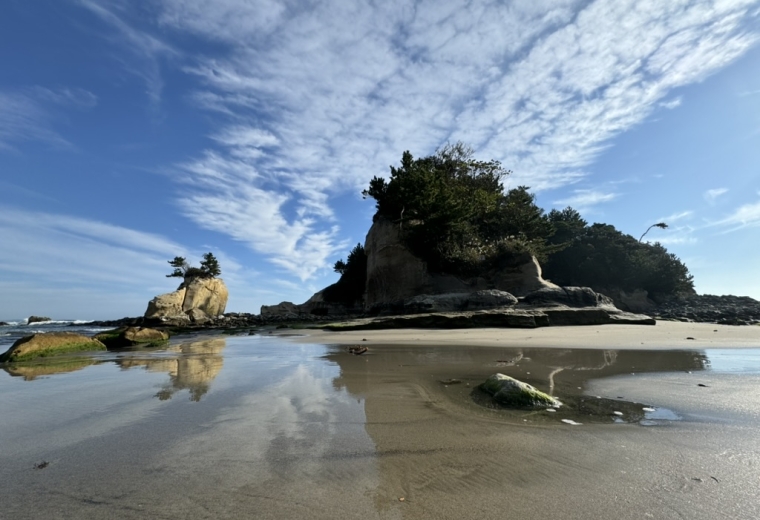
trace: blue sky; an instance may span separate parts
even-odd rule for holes
[[[300,302],[337,279],[330,266],[366,235],[375,205],[359,196],[373,175],[386,175],[405,149],[424,157],[446,142],[465,141],[481,159],[498,159],[513,172],[506,185],[529,185],[545,210],[572,205],[590,222],[607,222],[637,237],[651,224],[664,219],[671,227],[649,233],[688,264],[700,293],[760,295],[760,1],[638,1],[392,2],[240,0],[38,0],[6,0],[0,20],[0,319],[42,314],[64,319],[141,316],[150,297],[176,288],[167,260],[181,254],[197,263],[206,250],[217,255],[231,293],[228,311],[258,312],[261,305],[287,300]]]

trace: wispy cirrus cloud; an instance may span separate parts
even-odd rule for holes
[[[35,86],[27,88],[0,91],[0,149],[11,149],[20,143],[27,141],[35,141],[59,148],[67,148],[72,145],[54,128],[60,121],[64,110],[73,108],[80,109],[89,109],[97,105],[97,97],[87,90],[76,88],[66,88],[52,89]]]
[[[16,318],[35,313],[45,313],[59,317],[96,318],[111,319],[119,315],[135,316],[141,314],[150,299],[156,295],[176,289],[178,279],[165,277],[172,270],[166,261],[179,255],[196,265],[204,252],[212,251],[219,260],[223,278],[230,292],[229,311],[249,310],[264,301],[271,301],[274,293],[294,299],[298,293],[292,290],[281,291],[278,280],[262,280],[259,272],[243,264],[217,246],[207,245],[191,249],[165,236],[66,214],[24,210],[11,206],[0,206],[0,270],[11,276],[0,284],[4,297],[0,303],[0,314],[6,318]],[[66,298],[78,299],[77,316],[70,316]]]
[[[681,97],[677,97],[677,98],[667,101],[663,101],[659,103],[659,106],[670,110],[678,107],[682,104],[682,100],[683,101]]]
[[[620,195],[620,194],[611,192],[606,193],[601,191],[593,190],[578,189],[573,191],[573,195],[567,198],[554,201],[554,204],[560,206],[571,206],[577,210],[583,210],[599,204],[612,201]]]
[[[709,204],[713,204],[719,197],[725,194],[729,191],[728,188],[722,187],[723,188],[710,189],[704,192],[703,197]]]
[[[134,75],[139,77],[145,82],[147,94],[154,108],[160,103],[164,83],[161,73],[161,59],[176,57],[178,53],[175,49],[157,37],[144,30],[136,28],[134,24],[130,24],[127,20],[131,13],[129,4],[121,0],[72,0],[91,12],[109,26],[112,30],[104,34],[105,38],[118,46],[121,51],[127,50],[129,59],[122,53],[118,56],[125,70]]]
[[[655,222],[664,222],[668,224],[679,221],[691,219],[695,213],[691,210],[687,210],[680,212],[674,213],[665,217],[660,218]]]
[[[5,245],[0,251],[0,266],[6,271],[57,284],[62,283],[85,287],[98,283],[109,282],[118,284],[155,286],[167,270],[166,260],[178,255],[187,255],[186,248],[164,237],[102,222],[61,214],[28,211],[3,205],[0,212],[0,241]]]
[[[725,227],[728,232],[734,231],[750,227],[760,227],[760,200],[759,202],[746,204],[736,208],[733,212],[721,219],[712,223],[711,225]]]

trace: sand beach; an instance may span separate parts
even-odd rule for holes
[[[655,326],[558,327],[541,329],[396,330],[335,333],[286,329],[246,337],[176,338],[167,350],[96,354],[73,370],[20,376],[0,371],[0,442],[0,518],[495,518],[748,519],[760,517],[756,491],[760,482],[760,391],[760,328],[660,322]],[[566,401],[557,412],[504,410],[487,404],[476,386],[494,372],[510,373]],[[369,347],[364,355],[351,355],[346,348],[358,344]]]

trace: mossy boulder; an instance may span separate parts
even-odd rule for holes
[[[514,408],[548,408],[561,406],[560,401],[528,384],[500,373],[496,373],[488,378],[480,387],[484,391],[492,395],[495,401],[504,406]]]
[[[4,354],[0,355],[0,362],[21,362],[28,361],[43,357],[49,357],[73,352],[106,350],[105,345],[96,339],[70,332],[52,332],[48,333],[39,333],[24,337],[16,341]]]
[[[93,337],[102,342],[109,348],[121,348],[140,345],[141,346],[158,346],[166,343],[169,338],[169,334],[163,331],[151,328],[141,327],[124,327],[108,331],[102,332]]]

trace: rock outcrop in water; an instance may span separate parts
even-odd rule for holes
[[[27,324],[38,323],[48,322],[52,319],[48,317],[36,316],[32,315],[34,316],[30,316],[27,320]]]
[[[49,357],[72,352],[106,350],[105,345],[98,340],[78,334],[67,332],[51,332],[30,335],[17,340],[4,354],[0,355],[0,363],[5,362],[11,363],[29,361],[41,357]]]
[[[121,348],[140,345],[145,346],[158,346],[166,343],[170,337],[167,332],[145,327],[123,327],[110,331],[106,331],[95,335],[94,338],[105,344],[109,349],[114,348]]]
[[[214,278],[202,278],[198,277],[185,280],[176,291],[158,296],[149,302],[148,307],[144,315],[146,319],[179,325],[193,323],[203,323],[224,313],[228,298],[228,290],[222,279]]]

